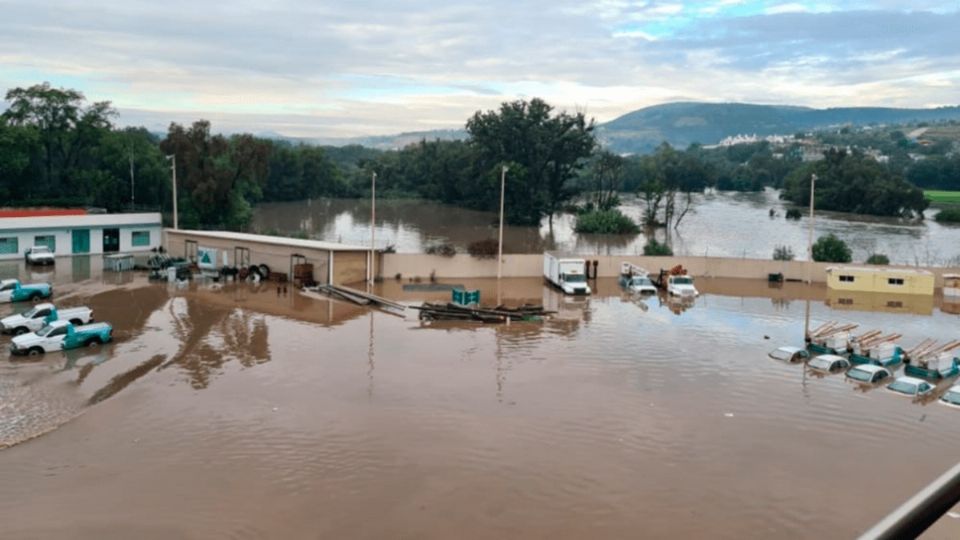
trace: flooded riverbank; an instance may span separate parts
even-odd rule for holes
[[[653,297],[641,302],[621,294],[613,280],[600,280],[594,298],[567,299],[534,279],[504,280],[498,291],[508,303],[537,302],[559,312],[551,321],[504,326],[420,323],[413,312],[403,318],[259,285],[174,287],[126,274],[116,288],[110,274],[60,286],[70,305],[85,304],[116,327],[116,342],[101,348],[2,365],[0,436],[30,439],[0,452],[0,516],[5,538],[384,538],[623,538],[627,537],[848,538],[863,530],[955,462],[960,441],[960,412],[934,403],[913,403],[882,390],[858,391],[839,376],[814,377],[801,366],[776,363],[765,356],[772,347],[801,343],[808,300],[813,321],[840,319],[897,331],[911,338],[955,338],[960,319],[939,305],[908,312],[833,310],[825,288],[731,280],[700,280],[703,295],[690,306]],[[406,303],[447,298],[449,292],[412,290],[408,283],[389,281],[377,291]],[[465,280],[491,302],[498,292],[496,280]],[[954,538],[958,530],[947,517],[933,537]]]
[[[670,235],[675,255],[734,257],[770,259],[776,246],[789,245],[798,259],[805,259],[807,250],[807,220],[785,220],[786,206],[776,191],[769,190],[762,193],[711,193],[695,195],[695,208]],[[957,265],[960,258],[960,227],[939,224],[931,219],[920,222],[818,211],[815,226],[816,236],[834,233],[851,245],[855,261],[863,262],[872,253],[886,253],[893,263],[916,265]],[[420,252],[433,243],[450,242],[463,253],[470,242],[496,237],[497,215],[424,201],[382,200],[377,203],[377,246],[393,245],[400,252]],[[254,227],[258,232],[273,231],[289,234],[305,234],[318,239],[365,245],[369,243],[370,206],[367,200],[343,199],[320,199],[311,201],[260,204],[255,210]],[[552,230],[545,220],[540,227],[505,227],[504,248],[507,253],[535,253],[551,250],[588,255],[640,255],[648,239],[643,235],[592,235],[574,234],[574,216],[562,215],[555,218]],[[643,202],[632,196],[625,196],[621,210],[635,220],[640,220]],[[658,240],[665,241],[665,230],[656,231]]]

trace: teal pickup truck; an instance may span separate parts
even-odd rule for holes
[[[10,352],[15,355],[38,355],[43,353],[73,349],[83,347],[94,347],[112,340],[112,326],[107,323],[96,323],[79,326],[74,325],[67,321],[60,320],[51,322],[36,332],[27,333],[13,338]]]
[[[52,287],[49,283],[26,284],[21,284],[19,280],[15,279],[5,279],[0,282],[0,303],[27,301],[34,301],[42,299],[50,298],[52,294]]]

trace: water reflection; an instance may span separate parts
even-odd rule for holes
[[[768,259],[777,245],[788,245],[799,257],[806,253],[807,221],[784,220],[786,206],[774,190],[758,193],[706,193],[695,196],[696,205],[677,230],[658,229],[651,234],[661,241],[669,241],[677,255],[741,257]],[[930,219],[920,222],[818,211],[815,235],[835,234],[852,245],[854,260],[865,260],[871,253],[886,253],[894,263],[930,265],[946,265],[960,261],[960,228],[941,225]],[[451,242],[463,253],[470,242],[495,237],[497,216],[493,213],[475,211],[424,201],[378,200],[376,224],[378,243],[395,246],[399,252],[422,252],[426,246],[436,242]],[[264,204],[256,207],[254,225],[255,230],[308,234],[316,238],[364,245],[369,239],[369,200],[320,199],[309,201]],[[641,254],[650,232],[633,236],[578,235],[574,233],[575,218],[571,215],[556,216],[552,229],[546,220],[538,227],[505,227],[504,248],[507,253],[534,253],[551,250],[590,255]],[[635,196],[624,196],[621,211],[638,221],[644,204]],[[772,208],[778,217],[769,217]]]
[[[848,311],[869,311],[891,313],[907,313],[921,315],[932,315],[934,308],[934,296],[930,295],[898,294],[893,294],[847,291],[841,291],[829,289],[825,303],[835,310]]]

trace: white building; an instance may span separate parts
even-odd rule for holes
[[[26,250],[35,245],[46,245],[58,256],[81,255],[126,252],[148,251],[161,245],[162,226],[160,213],[132,213],[122,214],[59,215],[55,216],[0,217],[0,260],[23,258]]]

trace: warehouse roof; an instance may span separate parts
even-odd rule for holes
[[[8,231],[19,230],[56,229],[89,228],[131,226],[159,226],[161,222],[161,213],[125,213],[123,214],[99,214],[44,216],[18,217],[5,217],[0,220],[0,230]]]
[[[167,229],[168,233],[225,240],[259,243],[328,251],[369,251],[371,247],[307,239],[302,239],[286,237],[223,231],[209,231],[174,229]]]

